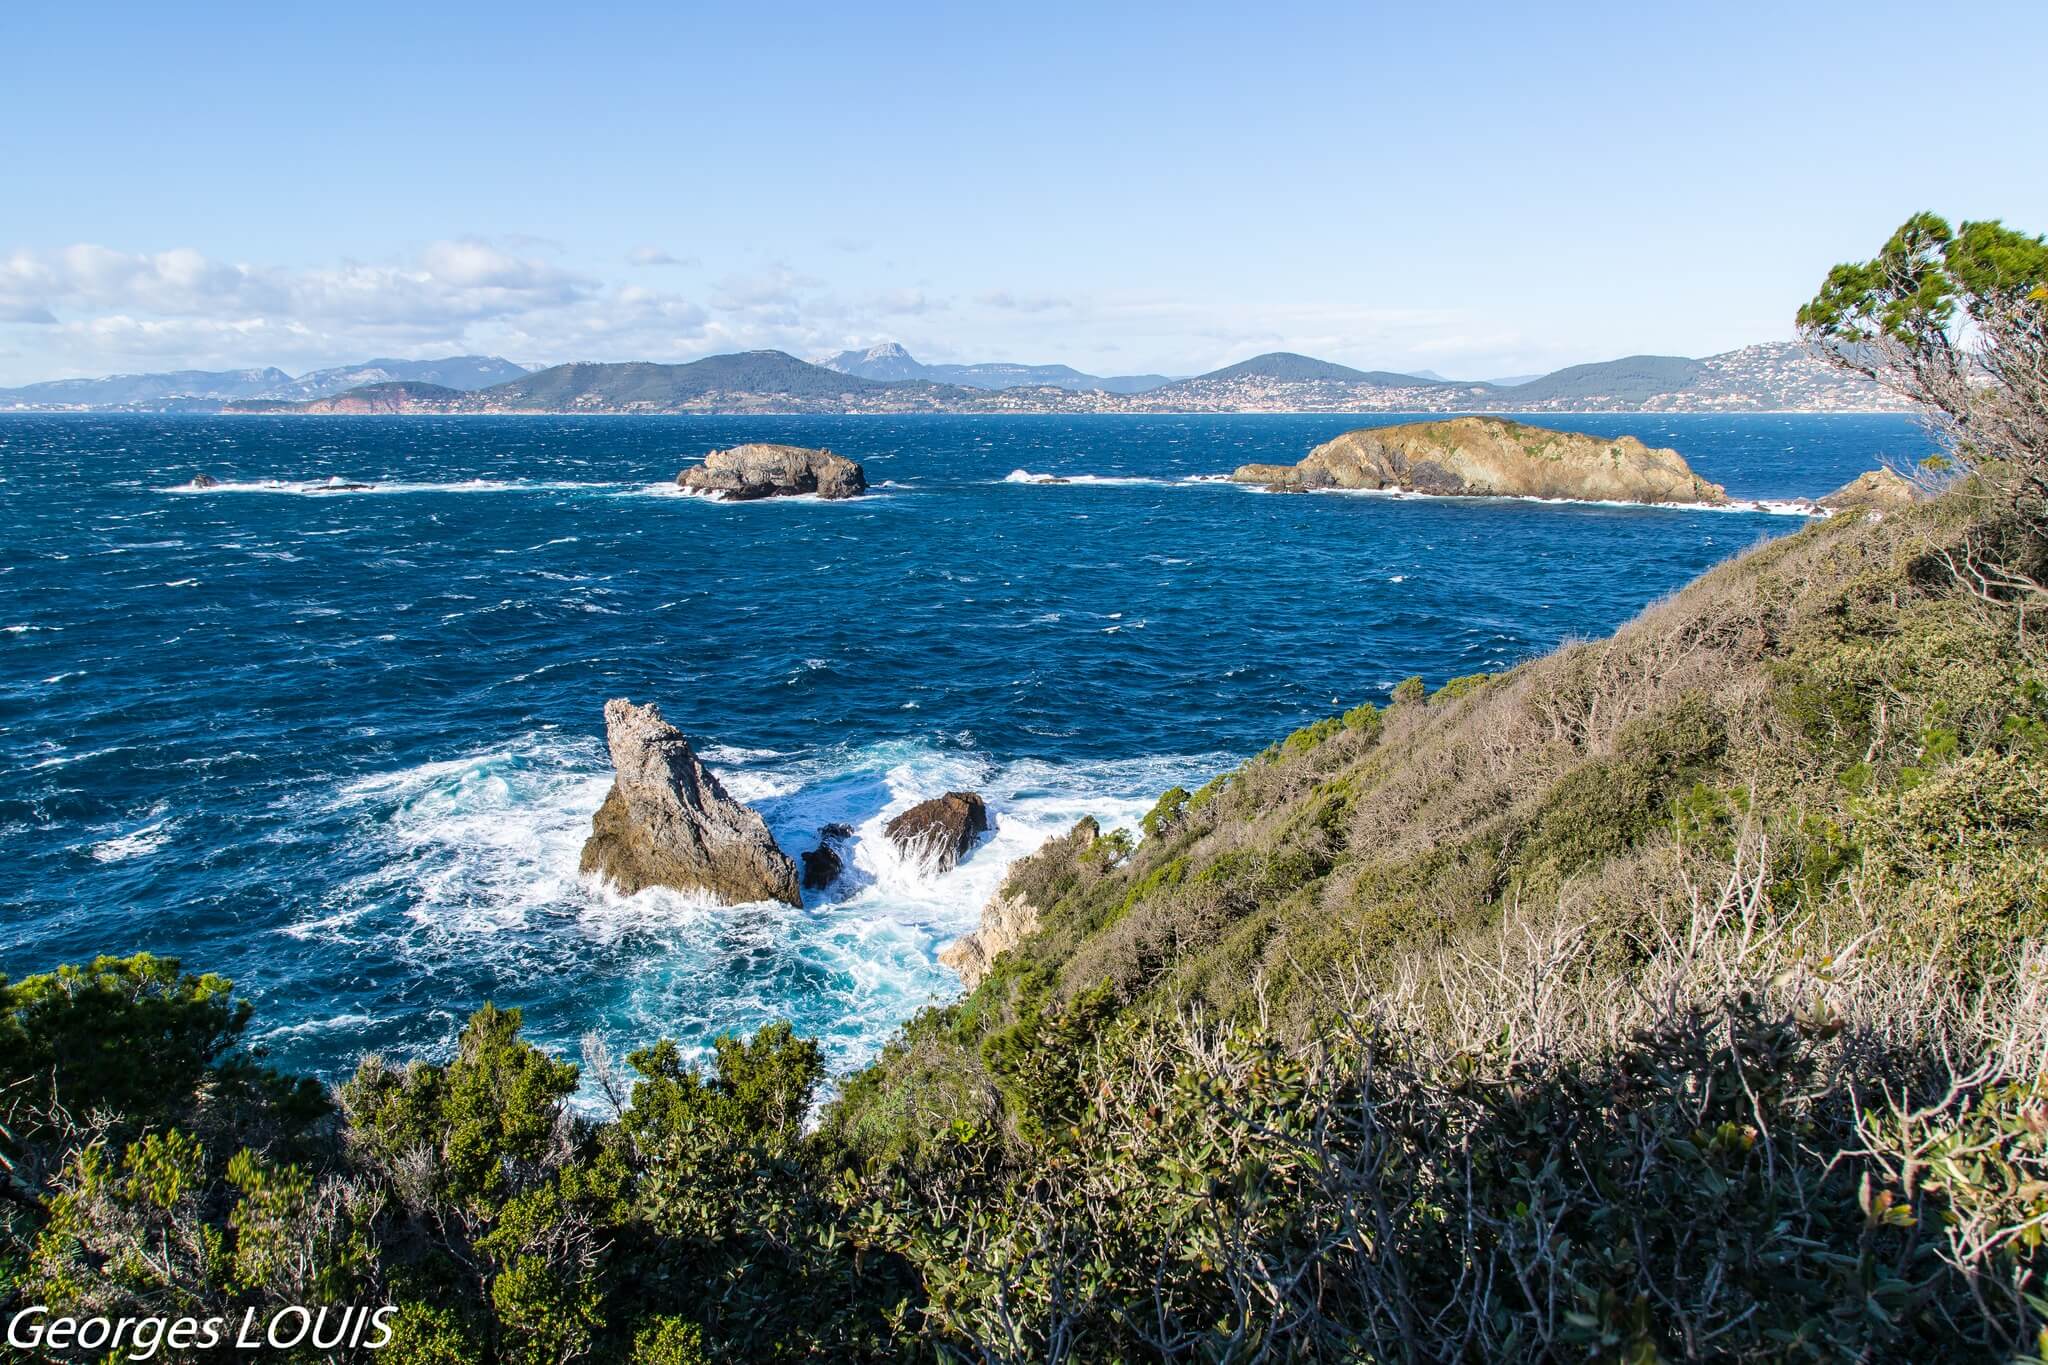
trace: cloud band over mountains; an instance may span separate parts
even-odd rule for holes
[[[982,281],[955,291],[917,280],[881,287],[850,287],[777,261],[721,272],[684,251],[644,242],[603,269],[566,264],[563,247],[531,238],[438,240],[394,259],[297,266],[229,262],[189,247],[139,253],[90,243],[0,252],[0,386],[108,371],[343,363],[367,355],[503,354],[537,366],[578,359],[683,361],[717,353],[770,348],[814,356],[903,336],[936,358],[983,359],[991,355],[1091,361],[1105,374],[1140,369],[1193,374],[1256,349],[1285,349],[1450,371],[1541,367],[1545,356],[1511,328],[1483,325],[1453,312],[1262,300],[1255,306],[1136,293],[1089,297]]]

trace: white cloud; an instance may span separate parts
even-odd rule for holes
[[[1086,295],[997,286],[956,294],[927,286],[841,290],[785,261],[722,275],[702,299],[651,286],[624,262],[610,281],[564,265],[556,245],[532,239],[467,237],[434,242],[405,257],[292,268],[221,261],[188,247],[141,254],[92,244],[0,254],[0,385],[122,370],[274,365],[302,369],[384,355],[419,356],[488,351],[543,365],[567,360],[690,359],[715,352],[772,348],[812,356],[891,337],[925,359],[1062,361],[1103,373],[1140,369],[1192,374],[1266,350],[1295,350],[1365,367],[1477,374],[1534,370],[1591,356],[1554,354],[1556,344],[1452,310],[1394,309],[1269,298],[1241,301],[1125,291]],[[687,263],[649,244],[630,253],[629,264],[651,268]]]
[[[633,249],[627,256],[628,263],[634,266],[644,268],[673,267],[693,267],[699,264],[696,258],[679,257],[662,248],[652,245],[642,245]]]
[[[644,351],[671,353],[703,336],[708,315],[701,305],[673,293],[607,283],[535,254],[536,243],[463,238],[430,243],[409,258],[377,263],[353,261],[299,270],[218,261],[190,248],[135,254],[92,244],[0,255],[0,327],[33,328],[0,384],[122,368],[334,363],[379,354],[428,355],[483,349],[552,356],[570,348],[611,357]]]

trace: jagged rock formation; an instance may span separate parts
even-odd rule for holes
[[[908,857],[927,863],[936,873],[951,869],[990,825],[986,806],[980,795],[970,792],[952,792],[917,804],[887,822],[884,832]]]
[[[678,485],[688,491],[717,493],[728,500],[751,500],[769,497],[813,494],[826,499],[852,498],[866,491],[864,472],[859,464],[825,450],[764,443],[751,443],[710,453],[702,464],[684,470],[676,477]]]
[[[1728,501],[1724,488],[1700,478],[1674,450],[1649,448],[1632,436],[1612,440],[1489,417],[1468,417],[1354,430],[1321,445],[1296,466],[1245,464],[1232,473],[1233,481],[1279,488],[1393,489],[1450,496],[1518,496],[1655,503],[1719,504]]]
[[[841,823],[831,823],[821,829],[817,847],[800,855],[803,870],[802,883],[804,890],[825,890],[838,878],[844,869],[844,861],[838,846],[852,835],[851,827]]]
[[[1895,471],[1881,468],[1863,473],[1840,488],[1818,499],[1818,506],[1835,511],[1858,510],[1892,511],[1909,506],[1923,498],[1924,492]]]
[[[937,959],[958,974],[966,990],[972,991],[986,975],[995,958],[1038,928],[1039,913],[1022,894],[1010,891],[1007,885],[993,896],[983,909],[979,928],[942,948]]]
[[[655,705],[637,706],[622,697],[605,704],[607,739],[617,777],[598,813],[580,859],[582,872],[599,875],[629,896],[649,886],[706,892],[729,904],[772,900],[801,905],[796,865],[782,852],[758,813],[731,798],[698,759],[685,736],[662,718]]]

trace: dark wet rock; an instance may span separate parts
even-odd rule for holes
[[[801,856],[803,870],[802,883],[804,889],[814,891],[826,889],[839,877],[845,866],[840,855],[829,843],[821,843],[815,849],[805,852]]]
[[[581,871],[600,876],[627,895],[653,885],[709,894],[728,904],[773,900],[800,906],[797,867],[781,850],[758,813],[730,797],[695,755],[686,737],[663,719],[655,705],[636,706],[624,698],[608,701],[605,710],[607,737],[616,776],[582,852]]]
[[[817,847],[801,855],[804,889],[814,891],[827,889],[844,872],[845,862],[842,847],[853,835],[853,828],[845,823],[833,822],[822,827]]]
[[[941,873],[952,868],[990,826],[986,805],[980,795],[970,792],[951,792],[918,804],[889,820],[884,833],[907,855]]]
[[[678,485],[688,491],[714,493],[733,501],[812,494],[825,499],[843,499],[861,495],[867,487],[861,465],[825,450],[766,443],[752,443],[710,453],[702,464],[683,470],[677,477]]]

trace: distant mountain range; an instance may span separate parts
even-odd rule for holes
[[[423,383],[463,391],[486,388],[527,374],[526,368],[498,357],[460,356],[433,360],[374,359],[355,365],[318,370],[295,377],[277,368],[218,371],[184,371],[51,381],[0,391],[0,410],[208,411],[233,400],[307,401],[329,397],[368,385],[397,382]]]
[[[497,358],[459,357],[436,361],[380,360],[293,377],[275,369],[129,376],[59,381],[0,392],[0,409],[356,413],[1074,413],[1289,412],[1851,411],[1897,407],[1872,384],[1821,363],[1796,344],[1756,345],[1704,358],[1637,356],[1571,367],[1516,383],[1450,381],[1430,376],[1358,369],[1294,353],[1276,351],[1194,377],[1130,376],[1102,380],[1067,367],[1009,365],[925,366],[894,344],[839,355],[820,366],[776,350],[721,355],[683,364],[576,362],[533,372]]]
[[[886,382],[917,381],[991,390],[1024,387],[1053,387],[1074,391],[1096,390],[1117,394],[1141,393],[1167,385],[1171,377],[1153,374],[1099,377],[1062,365],[1028,365],[1011,363],[955,364],[926,365],[914,359],[902,345],[889,341],[863,351],[847,350],[821,362],[823,367],[852,376]]]

